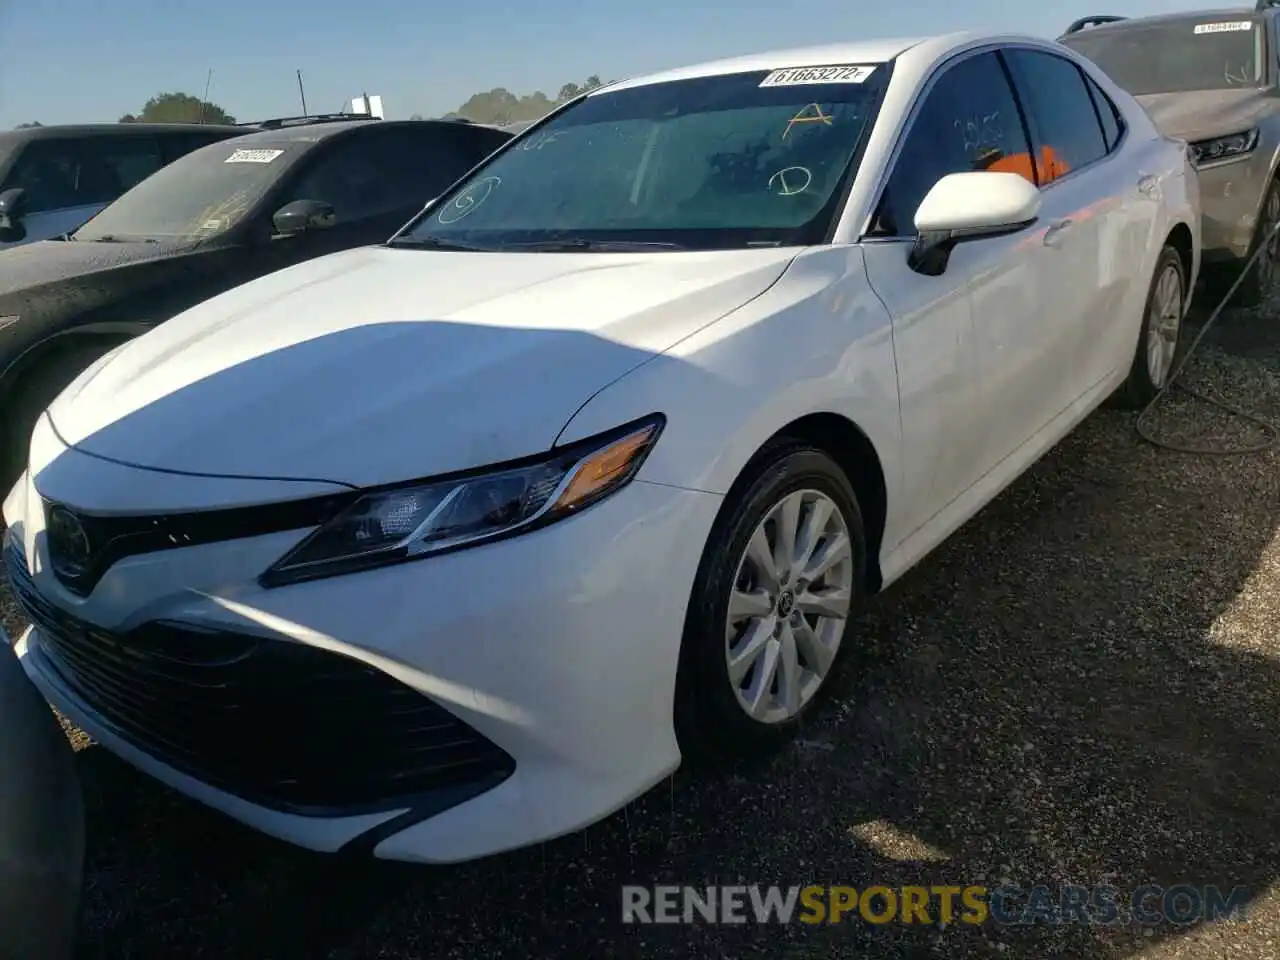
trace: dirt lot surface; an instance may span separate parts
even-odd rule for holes
[[[716,775],[683,773],[624,811],[580,835],[474,865],[434,869],[331,861],[267,840],[146,780],[76,735],[89,804],[89,862],[82,933],[83,956],[282,958],[768,957],[1273,958],[1280,956],[1280,807],[1273,801],[1280,762],[1280,453],[1240,458],[1193,457],[1158,450],[1135,437],[1134,416],[1104,409],[876,605],[862,625],[867,653],[845,673],[835,698],[803,740],[763,767]],[[910,927],[898,925],[624,927],[619,921],[622,883],[995,884],[1004,878],[1020,884],[1108,883],[1125,892],[1147,883],[1245,885],[1251,899],[1245,920],[1184,927]],[[1190,366],[1187,381],[1280,420],[1280,308],[1227,318]],[[1152,425],[1171,438],[1241,439],[1239,425],[1201,403],[1173,396]],[[19,626],[8,595],[4,595],[6,626]]]

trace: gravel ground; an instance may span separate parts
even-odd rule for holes
[[[120,957],[762,957],[1275,958],[1280,951],[1280,812],[1271,800],[1280,762],[1280,542],[1280,452],[1241,458],[1192,457],[1155,449],[1135,437],[1133,415],[1104,409],[875,605],[865,618],[866,655],[850,666],[826,711],[799,742],[765,765],[716,775],[681,773],[625,811],[576,836],[484,862],[442,869],[331,861],[263,838],[142,778],[73,732],[89,807],[89,858],[81,955]],[[1179,928],[833,926],[626,926],[618,921],[624,883],[989,883],[1002,878],[1021,883],[1109,883],[1125,891],[1147,882],[1244,885],[1252,897],[1246,920]],[[1255,314],[1224,317],[1187,371],[1188,382],[1280,420],[1280,304]],[[1239,438],[1240,429],[1215,409],[1174,393],[1151,426],[1179,439]],[[10,599],[0,594],[7,626],[18,625]]]

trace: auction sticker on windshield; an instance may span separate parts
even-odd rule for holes
[[[862,83],[875,71],[875,65],[852,65],[846,64],[786,68],[773,71],[759,84],[759,88],[799,85],[814,85],[832,83]]]
[[[285,152],[280,149],[237,149],[223,162],[228,163],[258,163],[265,164],[273,161]]]
[[[1249,21],[1241,21],[1237,22],[1220,22],[1196,25],[1193,31],[1195,35],[1206,34],[1212,34],[1228,32],[1244,32],[1252,30],[1254,24]]]

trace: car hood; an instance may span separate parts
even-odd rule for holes
[[[13,247],[0,251],[0,304],[19,294],[28,294],[52,284],[142,262],[163,259],[186,251],[191,245],[167,242],[147,243],[143,242],[109,243],[49,240]]]
[[[50,420],[64,442],[94,455],[137,466],[207,475],[322,480],[367,486],[473,468],[546,451],[575,411],[601,388],[763,292],[781,276],[797,251],[785,249],[628,254],[552,253],[460,253],[371,247],[339,253],[275,273],[207,301],[119,349],[81,376],[50,406]]]
[[[1252,89],[1229,89],[1224,90],[1158,94],[1135,97],[1161,132],[1167,136],[1193,141],[1240,132],[1256,125],[1265,114],[1275,109],[1275,101],[1263,91]]]

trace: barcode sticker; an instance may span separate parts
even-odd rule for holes
[[[276,149],[237,149],[223,162],[228,163],[254,163],[265,164],[271,162],[283,154],[284,150]]]
[[[1194,27],[1193,33],[1197,35],[1231,32],[1243,32],[1252,31],[1253,23],[1249,21],[1233,21],[1231,22],[1222,22],[1199,24]]]
[[[831,83],[863,83],[875,70],[875,65],[851,65],[847,64],[786,68],[773,71],[759,84],[759,88],[801,85],[817,85]]]

